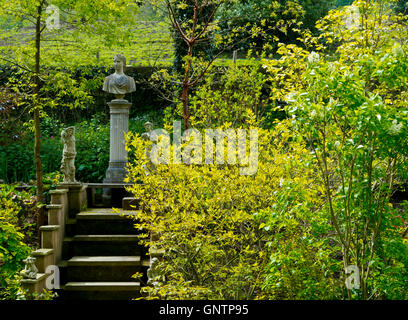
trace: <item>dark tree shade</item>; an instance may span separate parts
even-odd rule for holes
[[[343,6],[350,5],[352,4],[354,0],[337,0],[336,2],[336,6],[338,7]]]
[[[408,14],[408,0],[400,0],[396,2],[395,7],[395,11],[398,13],[402,13],[406,15]]]

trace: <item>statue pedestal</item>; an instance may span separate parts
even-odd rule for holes
[[[108,103],[110,110],[110,157],[109,166],[106,172],[106,178],[102,181],[105,183],[123,183],[123,181],[126,176],[127,153],[125,149],[125,140],[124,136],[128,131],[129,110],[131,105],[127,100],[121,99],[116,99]]]
[[[69,217],[74,218],[76,214],[80,212],[87,206],[86,195],[86,186],[79,182],[68,182],[57,185],[57,189],[68,189],[68,194],[67,192],[68,197]]]
[[[36,275],[36,279],[24,279],[20,280],[20,282],[23,288],[27,290],[28,295],[31,296],[35,294],[43,293],[43,290],[46,289],[46,280],[48,276],[47,274],[43,273],[39,273]]]
[[[125,148],[125,134],[128,133],[128,127],[129,111],[131,104],[127,100],[121,99],[116,99],[108,103],[110,110],[110,155],[109,166],[106,172],[106,176],[103,182],[107,184],[118,183],[123,183],[127,173],[126,169],[127,159],[127,152]],[[103,190],[103,201],[106,206],[112,203],[113,194],[112,193],[113,189],[107,188]]]

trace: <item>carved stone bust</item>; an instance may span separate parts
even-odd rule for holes
[[[105,78],[104,86],[102,90],[110,93],[115,94],[116,99],[122,99],[126,93],[134,92],[136,89],[135,82],[133,78],[128,76],[123,72],[126,66],[126,60],[124,56],[117,53],[114,57],[114,63],[115,73],[112,74]]]

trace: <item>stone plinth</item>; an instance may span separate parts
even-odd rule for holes
[[[61,188],[58,186],[57,185],[57,190],[52,190],[49,192],[51,197],[51,204],[59,204],[63,206],[63,216],[66,217],[68,216],[68,209],[69,211],[68,204],[68,194],[67,194],[69,190],[67,189]]]
[[[42,293],[45,288],[46,290],[46,280],[48,276],[47,274],[43,273],[39,273],[36,275],[36,279],[22,279],[20,282],[23,288],[27,290],[27,292],[30,296],[34,294],[38,294]]]
[[[61,204],[51,204],[46,206],[48,213],[48,224],[53,225],[65,225],[65,217],[63,211],[63,205]]]
[[[109,166],[106,173],[106,177],[103,182],[106,183],[122,183],[126,175],[127,152],[125,148],[125,139],[124,135],[128,132],[128,127],[129,111],[131,104],[127,100],[121,99],[116,99],[108,103],[110,110],[110,157]]]
[[[57,190],[68,190],[67,194],[68,202],[69,213],[69,217],[74,218],[76,214],[86,207],[86,187],[81,183],[62,183],[57,186]]]
[[[55,264],[54,253],[54,249],[37,249],[31,253],[31,256],[36,258],[36,262],[35,263],[39,273],[45,273],[47,267]]]

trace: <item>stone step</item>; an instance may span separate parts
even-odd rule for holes
[[[138,211],[120,211],[124,214],[115,213],[111,208],[93,208],[77,214],[76,219],[75,232],[69,234],[70,236],[75,235],[89,235],[93,234],[97,235],[112,234],[134,235],[139,232],[134,227],[134,220],[129,218],[136,215]]]
[[[140,256],[77,256],[68,260],[66,264],[66,276],[63,281],[70,282],[90,282],[107,281],[134,282],[138,280],[132,277],[136,273],[145,271],[146,267],[142,264]]]
[[[130,300],[140,296],[140,282],[67,282],[62,288],[59,293],[61,300]]]
[[[147,256],[141,261],[139,266],[130,265],[126,266],[111,265],[111,266],[86,265],[80,266],[68,266],[68,261],[61,261],[58,265],[60,273],[60,283],[76,282],[114,281],[119,281],[130,282],[141,281],[144,283],[148,282],[146,273],[150,263],[149,257]],[[139,272],[143,274],[142,278],[137,279],[133,277],[134,274]]]
[[[62,300],[96,300],[100,299],[109,300],[121,299],[125,300],[140,297],[140,282],[147,283],[147,277],[146,272],[149,266],[149,258],[140,242],[139,231],[134,226],[136,220],[131,218],[139,213],[134,210],[121,210],[119,214],[110,208],[90,208],[83,212],[77,213],[74,217],[67,220],[65,226],[65,236],[62,247],[63,251],[63,259],[59,263],[61,284],[65,284],[57,292]],[[143,277],[139,279],[132,277],[136,273],[142,273]]]
[[[122,200],[122,206],[123,210],[136,210],[140,209],[141,198],[129,197],[124,197]]]
[[[65,290],[88,291],[92,290],[99,291],[136,291],[140,290],[140,282],[69,282],[63,286]]]
[[[68,259],[74,256],[140,256],[146,251],[142,245],[139,244],[139,235],[77,235],[72,237],[66,237],[63,242],[64,259]]]
[[[77,219],[75,229],[75,234],[71,233],[70,236],[77,235],[115,235],[119,234],[124,235],[135,235],[141,232],[135,228],[134,223],[131,219],[117,218],[109,220],[98,219],[94,219],[88,216],[89,217]]]
[[[69,220],[68,218],[65,224],[65,236],[72,236],[76,234],[76,219],[74,219],[70,218]]]
[[[138,242],[139,240],[139,236],[137,235],[114,235],[108,234],[110,235],[77,235],[72,238],[73,241],[82,242],[95,242],[93,241],[102,242],[106,241],[117,242]]]
[[[76,216],[77,219],[94,220],[113,220],[130,218],[137,215],[139,211],[131,210],[121,210],[120,213],[115,212],[112,208],[91,208],[86,211],[78,213]]]
[[[67,261],[67,267],[74,266],[141,266],[141,260],[140,256],[77,256],[72,258]]]

